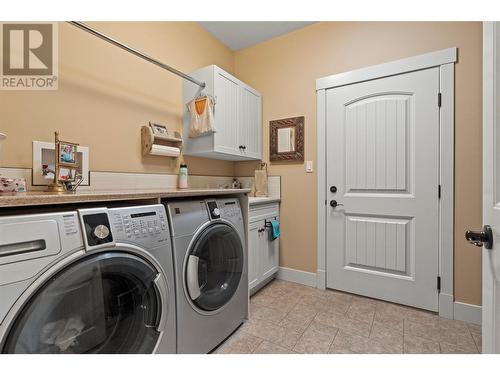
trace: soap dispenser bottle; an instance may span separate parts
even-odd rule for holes
[[[187,164],[181,164],[179,170],[178,182],[178,186],[180,189],[184,189],[188,188],[188,169]]]

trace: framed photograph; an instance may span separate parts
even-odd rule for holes
[[[54,163],[56,155],[54,142],[49,142],[33,141],[33,157],[32,182],[33,186],[45,186],[51,183],[54,178],[53,172],[55,169]],[[89,148],[87,147],[78,145],[76,158],[77,164],[74,166],[69,165],[67,166],[77,168],[78,172],[83,176],[83,181],[82,186],[90,186],[89,157]],[[64,167],[63,162],[60,166]]]
[[[77,146],[78,145],[69,143],[62,142],[60,143],[59,158],[59,163],[63,165],[67,165],[76,166],[77,164]]]
[[[168,129],[166,125],[150,122],[151,123],[149,123],[154,135],[161,136],[168,136]]]
[[[76,168],[65,167],[61,166],[59,169],[59,173],[58,180],[62,182],[71,182],[75,181],[76,174],[77,170]]]

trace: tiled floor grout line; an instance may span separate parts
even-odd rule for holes
[[[336,338],[340,331],[340,328],[337,328],[337,332],[335,334],[333,339],[328,348],[327,353],[328,354],[330,354],[330,352],[334,343]]]
[[[405,346],[406,348],[405,341],[405,329],[406,323],[405,325],[405,320],[403,317],[403,341],[402,350],[402,354],[405,354]]]
[[[479,354],[483,354],[481,352],[483,351],[479,350],[479,346],[477,344],[476,340],[473,335],[471,330],[470,329],[469,325],[467,325],[467,330],[468,330],[470,335],[472,336],[472,340],[476,346],[477,351]]]
[[[472,333],[472,332],[469,325],[467,323],[466,325],[467,329],[470,335],[471,336],[478,353],[481,354],[481,352],[479,348],[478,344],[477,344],[473,334]]]
[[[298,339],[295,343],[292,349],[290,350],[294,351],[295,348],[300,340],[303,336],[307,330],[311,325],[314,320],[314,319],[318,313],[316,313],[312,319],[308,324],[301,334],[300,335]]]

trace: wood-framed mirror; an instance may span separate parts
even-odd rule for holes
[[[270,161],[304,161],[304,124],[305,120],[304,116],[297,117],[270,121]]]

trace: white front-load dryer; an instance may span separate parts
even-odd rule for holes
[[[44,214],[20,215],[0,217],[0,331],[0,353],[176,353],[175,301],[173,269],[170,236],[165,209],[161,204],[121,208],[96,208]]]
[[[177,353],[209,353],[241,325],[248,315],[248,293],[246,239],[242,214],[238,198],[224,198],[222,199],[197,199],[168,201],[167,206],[173,243],[177,304]]]

